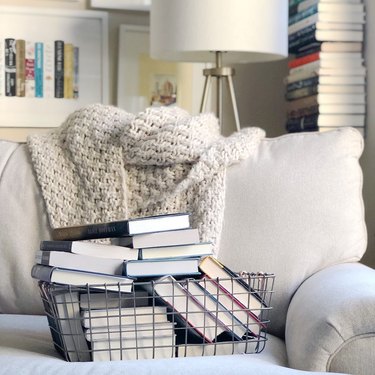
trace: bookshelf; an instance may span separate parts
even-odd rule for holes
[[[313,131],[326,131],[348,126],[354,127],[365,136],[366,114],[366,67],[363,50],[363,46],[366,16],[365,7],[362,0],[355,1],[309,0],[289,0],[289,21],[288,34],[290,59],[288,63],[288,74],[285,80],[287,107],[286,131],[290,132]]]

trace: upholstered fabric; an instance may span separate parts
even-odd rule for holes
[[[210,374],[225,375],[237,373],[242,374],[272,375],[276,374],[307,374],[303,371],[291,370],[287,368],[285,348],[283,341],[271,335],[265,349],[261,354],[247,354],[211,357],[178,358],[163,360],[153,360],[71,363],[65,362],[54,350],[46,318],[42,316],[0,315],[0,374],[8,375],[13,374],[21,375],[72,374],[87,375],[105,374],[170,375],[182,374],[187,375],[205,375]]]
[[[278,138],[266,139],[261,142],[258,153],[255,158],[249,158],[242,163],[231,167],[227,172],[226,203],[220,253],[220,257],[230,268],[270,272],[276,275],[275,292],[272,302],[274,309],[271,315],[270,331],[279,336],[283,335],[287,311],[291,297],[302,282],[316,272],[330,265],[343,262],[358,261],[366,249],[367,242],[362,195],[362,173],[358,160],[363,150],[363,139],[355,129],[347,128],[331,132],[289,134]]]
[[[289,363],[294,368],[318,371],[339,371],[351,369],[354,374],[369,375],[374,373],[374,368],[369,368],[367,363],[375,363],[375,270],[358,263],[346,263],[332,266],[320,271],[304,282],[298,290],[293,298],[288,311],[286,331],[286,341]],[[361,353],[360,348],[366,348]]]

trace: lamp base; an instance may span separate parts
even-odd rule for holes
[[[211,82],[211,80],[214,76],[217,80],[216,107],[216,113],[220,123],[221,131],[223,128],[223,108],[222,104],[223,92],[223,81],[226,81],[232,105],[233,113],[235,121],[236,126],[236,130],[239,131],[240,129],[239,117],[234,89],[233,80],[232,78],[235,73],[234,68],[228,67],[222,67],[222,51],[216,51],[216,66],[213,68],[203,70],[203,73],[206,78],[205,79],[204,89],[201,103],[200,112],[203,112],[206,106]]]

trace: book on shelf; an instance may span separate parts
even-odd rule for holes
[[[35,62],[36,54],[35,43],[30,41],[26,41],[25,44],[25,97],[35,97]]]
[[[297,99],[314,95],[318,93],[318,85],[310,85],[312,86],[308,86],[301,88],[292,90],[287,92],[285,95],[286,100],[293,100]]]
[[[55,92],[55,71],[54,48],[54,42],[48,41],[43,43],[43,97],[48,98],[54,98]]]
[[[167,308],[164,306],[157,306],[140,306],[135,309],[134,307],[124,308],[110,308],[91,310],[85,310],[81,312],[82,323],[83,327],[88,329],[99,328],[103,328],[123,326],[127,326],[131,325],[134,327],[139,324],[154,324],[167,322]]]
[[[5,70],[5,96],[16,96],[16,40],[13,38],[6,38],[4,47],[5,49],[5,56],[4,60]]]
[[[20,97],[24,97],[25,95],[25,40],[21,39],[16,39],[16,96]]]
[[[169,246],[173,246],[189,244],[194,244],[199,242],[199,233],[197,228],[187,228],[189,229],[174,230],[150,233],[141,234],[137,234],[130,236],[120,237],[112,239],[112,244],[134,248],[143,248]]]
[[[36,42],[35,45],[35,54],[34,67],[35,93],[35,97],[42,98],[44,95],[44,85],[43,81],[44,69],[44,43],[40,42]]]
[[[64,64],[63,68],[64,70],[63,74],[64,80],[64,98],[67,99],[72,99],[73,97],[73,90],[74,68],[74,47],[72,43],[64,43]]]
[[[320,45],[320,51],[325,52],[362,52],[363,48],[362,42],[335,42],[325,41],[327,42],[322,42]]]
[[[364,114],[357,115],[353,114],[321,114],[317,113],[312,115],[290,118],[286,121],[289,127],[304,129],[306,126],[325,127],[364,127],[365,123],[365,118]]]
[[[113,291],[119,293],[119,292],[130,293],[133,289],[133,280],[122,276],[115,276],[97,273],[80,271],[56,267],[42,265],[40,264],[36,264],[32,267],[31,274],[32,277],[41,281],[68,285],[83,286],[89,284],[94,289]]]
[[[64,41],[60,40],[56,40],[54,43],[54,94],[55,98],[64,98],[64,45]]]
[[[289,74],[284,80],[287,85],[293,83],[303,80],[312,78],[313,77],[319,77],[319,84],[326,85],[365,85],[366,82],[365,75],[332,75],[322,76],[324,75],[319,76],[317,71],[311,71],[309,72],[304,72],[300,74]]]
[[[130,278],[152,278],[167,275],[179,276],[196,275],[200,275],[198,267],[200,257],[193,258],[161,258],[138,260],[125,260],[123,263],[123,275]]]
[[[199,267],[202,272],[209,278],[213,280],[220,278],[219,286],[222,290],[233,298],[244,308],[249,310],[255,317],[259,317],[262,310],[266,305],[260,295],[254,290],[241,278],[215,258],[211,256],[202,258]]]
[[[190,228],[190,215],[187,213],[177,213],[173,214],[168,214],[130,219],[101,223],[96,223],[56,228],[52,229],[52,238],[55,240],[75,240],[94,239],[112,237],[130,236],[137,234],[166,231]]]
[[[92,256],[76,254],[58,251],[37,251],[35,258],[36,263],[44,265],[75,270],[81,271],[94,272],[112,275],[122,275],[122,271],[123,259],[100,258]]]
[[[103,244],[91,242],[81,241],[41,241],[40,246],[40,250],[44,252],[50,251],[55,252],[66,252],[74,254],[83,255],[94,257],[106,258],[123,260],[126,259],[138,259],[138,252],[136,249],[128,248],[123,246],[119,246],[108,244]],[[100,262],[97,259],[96,262]]]

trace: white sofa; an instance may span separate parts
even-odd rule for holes
[[[307,371],[336,372],[359,375],[374,374],[375,354],[375,270],[358,263],[366,250],[367,241],[362,196],[362,173],[358,161],[363,149],[363,140],[356,130],[348,128],[331,132],[290,134],[278,138],[262,140],[256,155],[227,170],[225,218],[221,241],[220,259],[232,269],[275,273],[275,291],[267,344],[262,353],[207,357],[196,357],[153,360],[71,363],[64,361],[54,349],[50,333],[35,280],[31,279],[30,272],[40,240],[51,238],[48,221],[40,190],[35,178],[26,145],[5,141],[0,141],[0,336],[0,374],[139,374],[258,374],[293,374]]]

